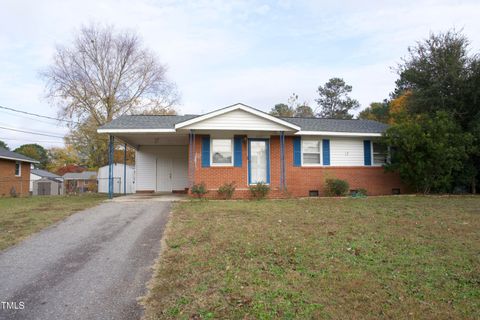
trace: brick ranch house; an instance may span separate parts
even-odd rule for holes
[[[379,195],[406,192],[398,175],[384,172],[382,166],[387,158],[387,152],[377,142],[388,125],[368,120],[343,120],[308,118],[282,118],[273,116],[243,104],[240,103],[202,115],[163,116],[159,115],[124,115],[99,128],[98,133],[110,134],[110,141],[118,139],[136,149],[135,166],[137,192],[165,192],[188,191],[193,184],[204,182],[209,190],[208,197],[217,197],[217,188],[225,183],[236,182],[235,198],[249,198],[248,186],[263,181],[271,186],[270,197],[303,197],[315,194],[323,195],[325,178],[337,178],[347,180],[351,189],[365,188],[370,195]]]
[[[0,149],[0,196],[10,196],[13,189],[17,195],[29,195],[30,191],[30,176],[31,164],[38,163],[38,161],[17,153],[1,148]]]

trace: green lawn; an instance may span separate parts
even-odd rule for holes
[[[150,285],[150,292],[144,300],[147,319],[179,318],[268,319],[320,318],[329,319],[480,319],[480,197],[467,196],[451,197],[400,196],[359,199],[322,199],[263,201],[191,201],[177,204],[166,232],[166,244]]]
[[[10,198],[0,198],[0,250],[10,246],[19,242],[30,235],[68,216],[77,211],[93,206],[106,199],[106,195],[95,195],[69,196],[45,196]]]

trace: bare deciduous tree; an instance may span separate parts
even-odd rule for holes
[[[166,79],[166,67],[160,63],[155,55],[144,47],[136,34],[128,31],[116,32],[113,27],[91,25],[80,29],[71,46],[58,46],[55,53],[53,64],[41,74],[47,80],[46,93],[49,98],[60,107],[60,116],[67,118],[77,118],[82,122],[92,118],[98,126],[110,121],[115,117],[122,114],[136,112],[140,113],[150,109],[171,109],[179,101],[175,85]]]

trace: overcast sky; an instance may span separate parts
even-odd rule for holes
[[[56,44],[69,44],[74,32],[83,24],[98,22],[110,24],[120,29],[134,29],[143,38],[145,46],[155,51],[161,62],[168,66],[168,77],[177,84],[181,95],[181,105],[177,108],[180,113],[201,113],[239,102],[267,111],[276,103],[285,102],[293,92],[315,106],[316,88],[332,77],[340,77],[353,86],[352,96],[360,101],[363,109],[373,101],[382,101],[393,89],[396,76],[391,70],[407,52],[407,47],[435,32],[445,31],[451,28],[463,29],[464,34],[470,39],[472,51],[478,51],[480,44],[480,1],[321,1],[137,1],[103,1],[99,0],[63,1],[46,0],[38,1],[2,0],[0,4],[0,105],[48,115],[56,116],[56,110],[43,99],[43,84],[37,73],[50,64]],[[18,116],[10,112],[0,111],[0,125],[62,135],[66,130],[53,121],[44,120],[40,121]],[[28,135],[0,129],[0,140],[4,140],[12,147],[35,140],[47,147],[61,144],[61,139]]]

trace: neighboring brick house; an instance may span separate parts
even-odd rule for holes
[[[75,193],[79,192],[81,193],[91,191],[96,191],[97,187],[97,172],[93,171],[85,171],[81,172],[70,172],[63,175],[63,177],[66,193]]]
[[[406,192],[397,174],[384,172],[383,166],[387,159],[387,152],[378,141],[388,126],[378,122],[367,120],[345,120],[310,118],[278,118],[243,104],[236,104],[202,115],[167,116],[137,115],[124,115],[101,127],[97,132],[105,133],[134,147],[136,151],[136,192],[164,192],[187,191],[193,184],[204,182],[210,191],[208,196],[215,197],[219,186],[234,181],[236,185],[235,198],[249,198],[248,186],[261,181],[271,185],[270,197],[303,197],[316,194],[323,195],[325,180],[330,177],[348,180],[351,189],[365,188],[371,196]]]
[[[17,195],[29,195],[29,187],[31,164],[38,163],[38,161],[17,153],[1,148],[0,149],[0,196],[10,196],[13,192]]]

